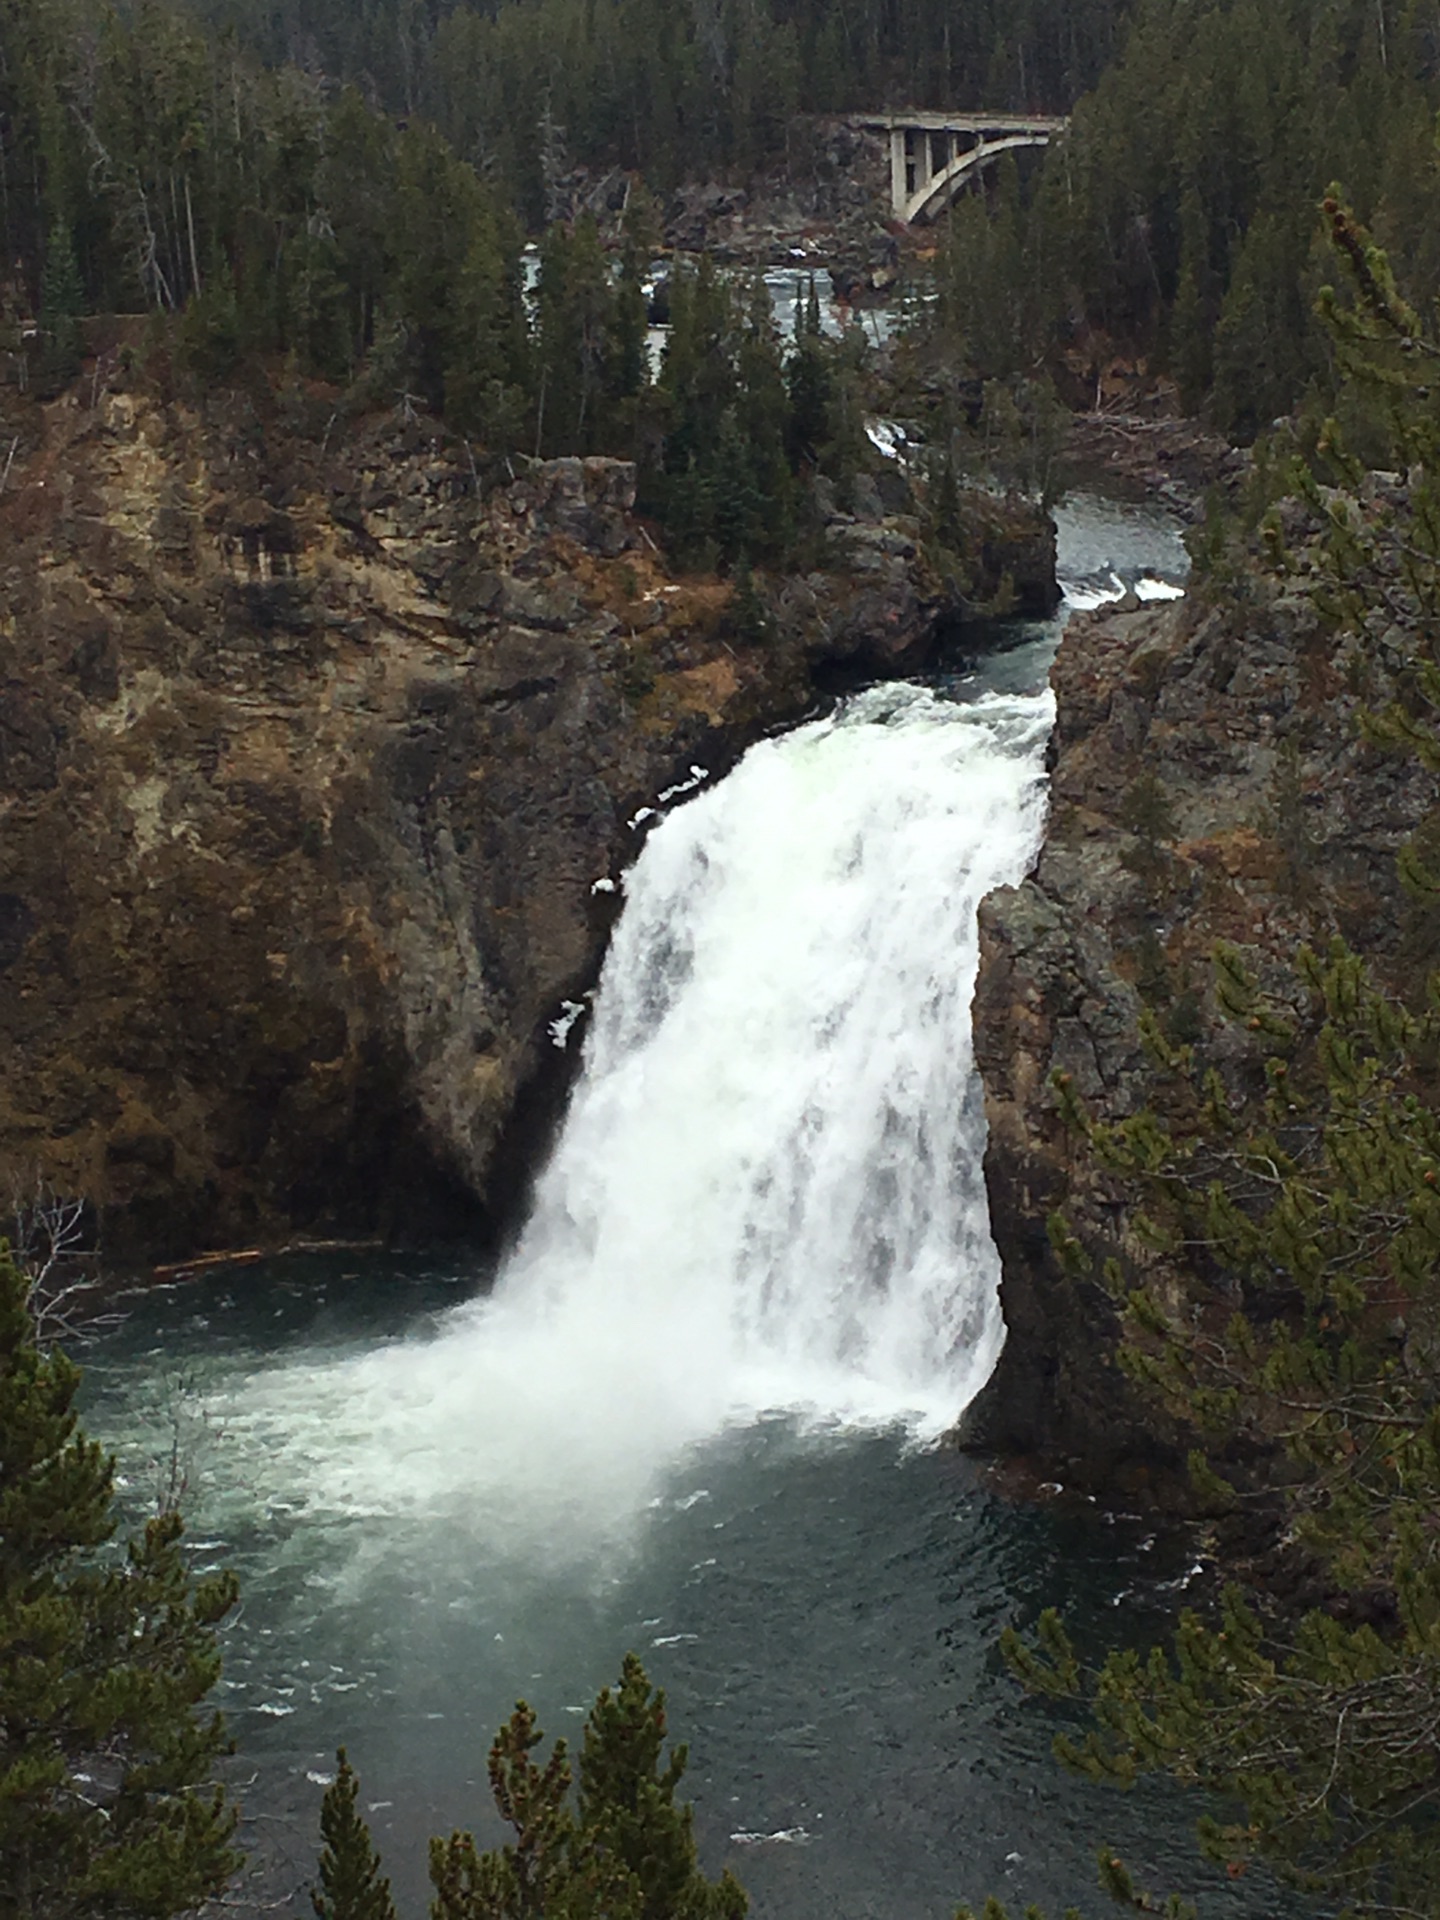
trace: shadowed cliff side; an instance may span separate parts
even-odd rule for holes
[[[729,583],[671,579],[633,516],[634,469],[616,460],[487,461],[432,420],[389,416],[336,427],[325,400],[291,395],[302,431],[272,397],[220,394],[187,408],[134,393],[76,391],[44,410],[30,406],[0,506],[0,821],[0,1180],[91,1200],[111,1258],[136,1258],[289,1233],[494,1224],[504,1218],[524,1157],[525,1117],[564,1074],[547,1023],[594,979],[614,900],[591,889],[633,854],[635,812],[696,763],[717,772],[762,728],[804,709],[819,658],[858,651],[877,672],[922,654],[941,603],[904,528],[856,527],[859,592],[842,565],[747,642]],[[851,617],[860,598],[877,616],[862,634]]]
[[[1051,674],[1059,710],[1052,750],[1052,816],[1033,877],[983,903],[975,1020],[990,1132],[986,1168],[1009,1339],[994,1377],[965,1418],[962,1439],[977,1448],[1038,1453],[1069,1481],[1179,1499],[1186,1438],[1137,1399],[1116,1364],[1117,1314],[1102,1284],[1069,1276],[1050,1245],[1046,1216],[1061,1207],[1087,1246],[1107,1241],[1125,1258],[1123,1194],[1062,1124],[1052,1076],[1062,1074],[1099,1120],[1119,1119],[1165,1097],[1139,1032],[1142,1000],[1154,1008],[1171,1042],[1193,1043],[1226,1080],[1244,1073],[1242,1037],[1217,1016],[1209,956],[1217,940],[1232,943],[1264,985],[1284,999],[1298,996],[1291,963],[1298,945],[1341,933],[1397,992],[1423,976],[1437,928],[1401,891],[1393,856],[1440,802],[1438,779],[1414,760],[1368,747],[1357,724],[1363,705],[1385,705],[1406,665],[1402,633],[1339,634],[1316,614],[1303,511],[1292,505],[1286,530],[1300,557],[1288,578],[1251,566],[1165,610],[1101,611],[1072,618]]]

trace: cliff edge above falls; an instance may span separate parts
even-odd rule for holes
[[[1142,996],[1225,1073],[1240,1042],[1214,1008],[1210,955],[1217,939],[1234,943],[1263,982],[1284,993],[1296,947],[1339,933],[1372,959],[1380,977],[1402,992],[1431,930],[1419,923],[1395,876],[1394,852],[1440,806],[1440,783],[1416,761],[1367,747],[1358,726],[1362,700],[1384,706],[1406,657],[1401,633],[1339,634],[1319,619],[1311,595],[1312,559],[1282,578],[1254,568],[1163,609],[1085,613],[1070,620],[1051,674],[1059,712],[1051,751],[1052,809],[1045,840],[1032,877],[983,903],[975,1037],[989,1123],[986,1171],[1009,1338],[994,1377],[966,1418],[961,1438],[980,1449],[1036,1454],[1066,1481],[1169,1497],[1186,1441],[1135,1398],[1115,1363],[1116,1313],[1102,1285],[1069,1278],[1049,1246],[1047,1215],[1063,1207],[1083,1240],[1114,1242],[1119,1196],[1061,1124],[1050,1076],[1060,1070],[1099,1119],[1118,1119],[1146,1105],[1157,1084],[1138,1030]]]
[[[803,712],[822,662],[891,673],[923,653],[940,610],[911,519],[833,511],[835,570],[794,583],[765,645],[745,644],[724,582],[671,578],[633,513],[635,469],[616,460],[481,461],[431,419],[371,418],[337,428],[322,398],[299,423],[270,396],[215,394],[190,407],[86,386],[46,408],[28,406],[0,505],[0,1187],[84,1196],[97,1208],[106,1254],[124,1262],[291,1235],[495,1223],[507,1213],[555,1054],[548,1029],[562,1001],[593,985],[614,902],[591,889],[635,854],[634,814],[697,764],[717,773],[765,727]]]

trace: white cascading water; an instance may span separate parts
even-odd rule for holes
[[[490,1552],[594,1532],[611,1537],[687,1447],[734,1423],[785,1408],[825,1424],[905,1423],[920,1437],[940,1433],[986,1380],[1003,1338],[981,1166],[985,1130],[970,1030],[980,897],[1025,872],[1044,824],[1043,746],[1052,720],[1051,697],[986,697],[965,706],[906,684],[862,693],[829,717],[757,746],[724,781],[686,801],[653,830],[626,884],[626,904],[605,966],[572,1105],[524,1231],[492,1294],[446,1318],[429,1337],[250,1380],[224,1419],[265,1451],[269,1486],[286,1457],[302,1504],[350,1516],[444,1511],[484,1531]]]

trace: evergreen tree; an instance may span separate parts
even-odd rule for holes
[[[1319,356],[1310,319],[1314,288],[1307,299],[1304,222],[1288,213],[1262,213],[1254,219],[1237,254],[1230,285],[1215,332],[1212,413],[1231,438],[1248,443],[1290,409],[1310,373],[1319,369]]]
[[[727,559],[745,554],[781,557],[789,550],[794,528],[793,483],[784,439],[788,396],[785,373],[769,290],[760,276],[754,277],[739,325],[735,363],[736,393],[734,414],[745,453],[746,483],[757,500],[752,512],[736,512],[735,537],[724,542]]]
[[[1198,412],[1209,392],[1213,370],[1213,340],[1216,294],[1211,264],[1209,227],[1197,186],[1192,182],[1185,191],[1180,214],[1181,244],[1180,269],[1170,328],[1169,364],[1180,391],[1181,401],[1189,412]]]
[[[322,1853],[319,1865],[319,1885],[312,1889],[312,1905],[318,1920],[396,1920],[388,1880],[383,1877],[367,1825],[357,1809],[358,1780],[343,1748],[337,1751],[337,1776],[323,1798],[321,1814]]]
[[[1126,1314],[1122,1365],[1204,1441],[1191,1464],[1197,1492],[1215,1512],[1234,1506],[1240,1491],[1217,1472],[1212,1458],[1276,1460],[1289,1537],[1311,1553],[1340,1592],[1388,1592],[1394,1605],[1359,1627],[1319,1610],[1290,1625],[1233,1586],[1215,1619],[1187,1610],[1168,1649],[1118,1651],[1087,1672],[1056,1613],[1044,1615],[1034,1644],[1009,1631],[1002,1644],[1018,1676],[1037,1692],[1089,1695],[1096,1725],[1084,1738],[1058,1737],[1056,1754],[1088,1777],[1128,1785],[1145,1770],[1168,1768],[1240,1810],[1199,1822],[1202,1850],[1237,1874],[1258,1859],[1302,1888],[1331,1895],[1353,1916],[1433,1912],[1440,1894],[1440,1837],[1433,1729],[1440,1702],[1440,1560],[1432,1520],[1440,1500],[1440,1412],[1433,1395],[1433,1357],[1440,1348],[1440,1111],[1424,1098],[1440,1038],[1440,981],[1429,1009],[1414,1015],[1374,986],[1361,959],[1337,945],[1326,959],[1302,952],[1299,971],[1312,996],[1308,1017],[1266,1000],[1234,951],[1217,953],[1215,995],[1230,1020],[1251,1035],[1267,1092],[1251,1106],[1146,1016],[1151,1048],[1178,1076],[1166,1119],[1151,1109],[1112,1127],[1090,1125],[1064,1083],[1057,1087],[1099,1164],[1129,1187],[1128,1258],[1110,1257],[1105,1273]],[[1196,1306],[1195,1269],[1205,1269],[1209,1297],[1230,1296],[1229,1317]],[[1059,1221],[1053,1229],[1065,1260],[1085,1272],[1089,1255]],[[1403,1350],[1388,1330],[1403,1315]]]
[[[537,300],[538,314],[536,356],[546,388],[541,450],[552,453],[590,452],[604,443],[608,397],[618,397],[626,376],[617,367],[618,292],[593,218],[585,217],[571,229],[557,219],[547,229],[542,248]],[[633,348],[634,299],[629,302]]]
[[[557,1741],[548,1762],[539,1766],[531,1756],[543,1738],[532,1710],[522,1701],[491,1746],[488,1772],[497,1811],[514,1833],[511,1843],[481,1854],[469,1832],[454,1832],[447,1840],[431,1839],[430,1872],[434,1889],[433,1920],[547,1920],[548,1915],[578,1920],[594,1899],[593,1911],[609,1920],[634,1920],[634,1890],[627,1876],[613,1872],[601,1877],[584,1849],[567,1799],[573,1777],[564,1740]]]
[[[39,317],[44,337],[39,371],[42,392],[57,393],[80,368],[82,349],[80,318],[84,310],[84,292],[69,225],[58,220],[51,226],[41,281]]]
[[[1237,1875],[1254,1859],[1359,1918],[1440,1909],[1440,1790],[1435,1732],[1440,1716],[1440,1410],[1435,1391],[1440,1312],[1440,974],[1384,992],[1363,959],[1336,939],[1327,954],[1300,951],[1295,982],[1279,998],[1265,994],[1235,949],[1216,950],[1213,995],[1219,1013],[1249,1046],[1177,1044],[1151,1011],[1142,1020],[1163,1089],[1154,1104],[1121,1123],[1094,1125],[1061,1074],[1056,1097],[1092,1158],[1126,1196],[1117,1236],[1085,1246],[1062,1217],[1051,1222],[1057,1257],[1079,1276],[1100,1267],[1125,1316],[1121,1364],[1169,1415],[1197,1435],[1191,1478],[1208,1510],[1222,1513],[1258,1490],[1279,1510],[1286,1542],[1309,1555],[1335,1602],[1295,1620],[1233,1586],[1214,1617],[1186,1611],[1169,1647],[1115,1652],[1087,1671],[1057,1614],[1043,1616],[1034,1642],[1007,1633],[1004,1650],[1021,1679],[1041,1693],[1088,1696],[1095,1722],[1085,1738],[1056,1740],[1061,1759],[1089,1776],[1122,1784],[1160,1768],[1208,1789],[1234,1814],[1200,1821],[1201,1847]],[[1332,420],[1321,445],[1332,488],[1298,467],[1291,476],[1325,527],[1315,602],[1328,620],[1363,634],[1378,627],[1402,659],[1392,704],[1364,720],[1371,738],[1440,771],[1440,514],[1431,473],[1440,430],[1432,373],[1440,348],[1397,287],[1387,260],[1334,191],[1324,209],[1352,297],[1328,290],[1322,303],[1357,406],[1367,393],[1384,417],[1383,437],[1407,478],[1364,511],[1357,493],[1366,476]],[[1440,894],[1423,842],[1401,852],[1400,879],[1422,901]],[[1166,832],[1149,795],[1133,814],[1148,813],[1156,847]],[[1111,1891],[1140,1900],[1119,1876]]]
[[[632,1653],[626,1655],[618,1688],[601,1690],[586,1723],[580,1764],[578,1809],[581,1829],[592,1835],[601,1849],[624,1864],[639,1886],[638,1920],[741,1920],[748,1904],[738,1884],[727,1871],[716,1884],[706,1881],[699,1870],[691,1807],[676,1804],[675,1795],[688,1763],[686,1746],[673,1747],[668,1763],[661,1765],[667,1731],[664,1690],[652,1690],[640,1659]]]
[[[0,1248],[0,1913],[28,1920],[153,1920],[187,1911],[221,1891],[239,1861],[230,1844],[236,1817],[213,1778],[217,1759],[228,1749],[220,1716],[203,1708],[221,1670],[214,1629],[236,1601],[234,1579],[226,1574],[191,1584],[181,1544],[182,1524],[173,1512],[152,1520],[117,1553],[113,1549],[114,1462],[78,1428],[74,1405],[80,1373],[63,1355],[38,1349],[28,1311],[26,1281]]]
[[[543,1739],[533,1710],[521,1701],[491,1746],[488,1772],[495,1805],[513,1837],[500,1848],[482,1852],[466,1831],[431,1841],[432,1920],[744,1920],[747,1898],[728,1871],[713,1883],[699,1869],[691,1809],[674,1798],[687,1764],[683,1746],[665,1756],[666,1725],[664,1693],[652,1690],[640,1660],[629,1654],[617,1689],[602,1690],[585,1725],[578,1794],[572,1801],[573,1771],[563,1739],[543,1762],[534,1757]],[[312,1897],[319,1920],[393,1920],[393,1909],[365,1823],[356,1810],[357,1782],[342,1753],[339,1773],[323,1802],[321,1884]]]
[[[786,448],[793,470],[820,465],[823,453],[832,437],[833,377],[827,346],[822,334],[817,294],[812,274],[804,304],[797,299],[795,339],[786,364],[787,409]]]
[[[317,206],[339,252],[339,274],[345,293],[342,332],[347,367],[358,368],[373,343],[386,284],[390,218],[396,166],[396,134],[387,120],[370,110],[355,88],[346,88],[328,115],[324,151],[315,182]]]

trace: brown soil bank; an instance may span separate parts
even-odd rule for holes
[[[593,983],[612,897],[591,889],[635,851],[629,819],[693,761],[716,771],[764,727],[803,710],[818,661],[850,656],[881,672],[922,655],[943,601],[924,569],[914,520],[834,512],[840,566],[777,595],[779,633],[754,646],[735,633],[728,584],[670,579],[633,515],[634,469],[610,460],[485,463],[432,422],[384,418],[325,433],[327,401],[303,433],[269,401],[220,394],[188,408],[88,384],[46,409],[30,408],[0,506],[0,1186],[35,1182],[94,1202],[109,1257],[122,1261],[292,1234],[497,1223],[513,1198],[526,1098],[558,1060],[547,1030],[561,999]],[[1050,530],[1032,527],[1042,564]]]

